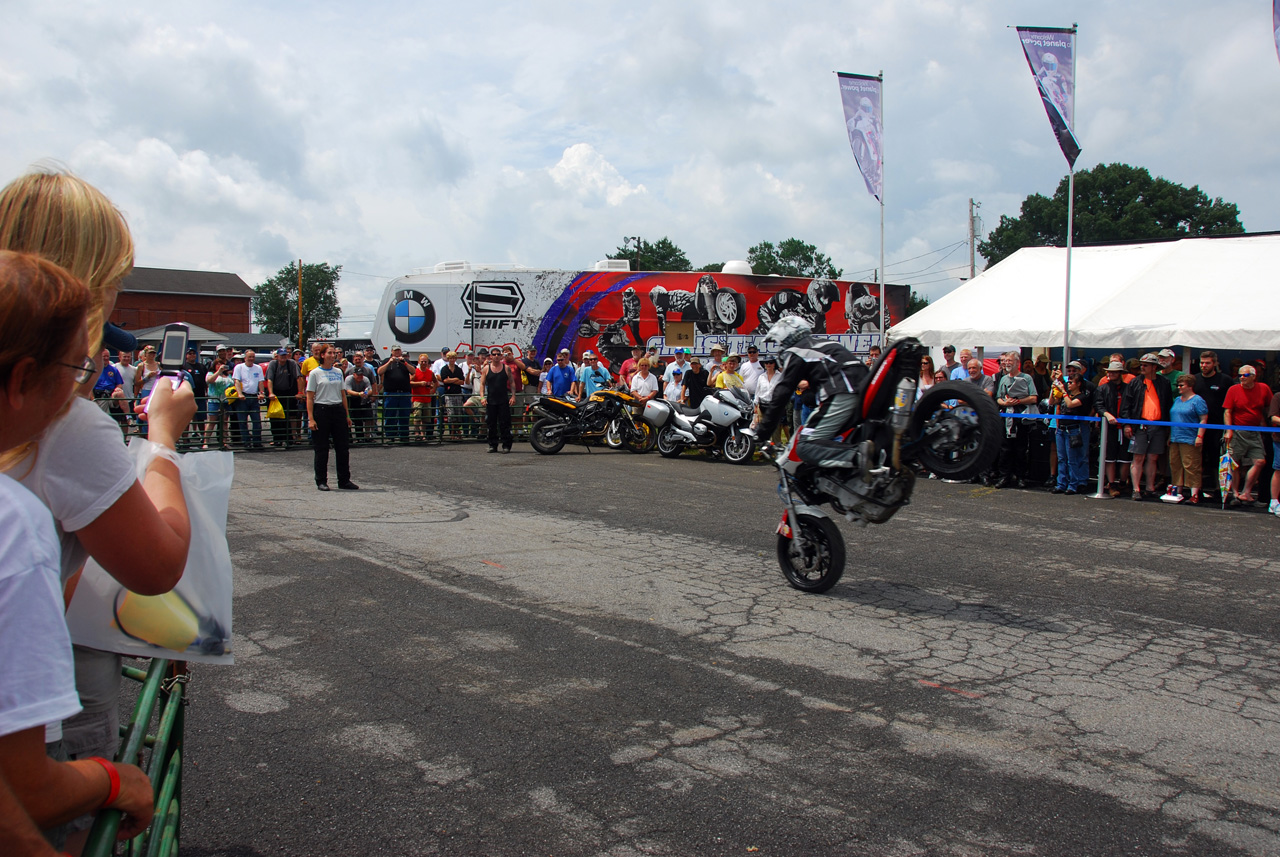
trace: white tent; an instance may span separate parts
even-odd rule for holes
[[[1069,344],[1076,348],[1156,348],[1176,345],[1220,349],[1280,350],[1280,234],[1196,239],[1114,246],[1080,247],[1073,249]],[[890,340],[912,335],[927,345],[1010,343],[1028,347],[1061,347],[1063,340],[1066,249],[1041,247],[1022,249],[891,329]]]

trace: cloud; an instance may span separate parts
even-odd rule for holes
[[[759,0],[584,4],[545,0],[534,16],[502,8],[381,1],[361,10],[313,3],[107,6],[86,0],[12,0],[0,39],[0,174],[14,176],[42,158],[60,159],[106,191],[129,215],[142,264],[231,270],[256,283],[296,257],[346,265],[343,302],[370,313],[387,278],[451,257],[572,268],[588,265],[620,245],[623,235],[670,236],[696,264],[742,257],[753,243],[797,237],[815,245],[848,273],[879,266],[880,205],[867,194],[848,147],[833,70],[885,74],[886,253],[890,263],[964,240],[968,197],[980,200],[989,227],[1032,192],[1051,193],[1066,171],[1009,23],[1055,23],[1062,8],[1045,0],[905,0],[887,5],[817,0],[797,9]],[[1120,160],[1238,203],[1250,229],[1276,228],[1280,210],[1265,178],[1275,172],[1280,116],[1256,107],[1280,98],[1280,83],[1269,25],[1252,0],[1222,0],[1209,15],[1193,0],[1120,4],[1089,0],[1071,8],[1080,25],[1079,127],[1084,150],[1079,167]],[[921,286],[942,290],[959,281],[942,279]]]
[[[611,206],[621,205],[631,195],[647,193],[644,185],[632,185],[599,153],[588,143],[577,143],[564,150],[562,157],[548,172],[558,186],[575,194],[580,198],[592,200],[601,199]]]

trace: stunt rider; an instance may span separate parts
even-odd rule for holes
[[[855,417],[860,400],[859,387],[869,371],[858,357],[837,342],[814,336],[811,325],[804,319],[789,315],[776,322],[766,335],[765,341],[779,348],[778,361],[782,366],[778,383],[773,389],[768,404],[762,405],[761,422],[753,434],[759,437],[770,438],[785,410],[785,405],[800,382],[807,381],[810,388],[816,391],[818,406],[800,432],[796,450],[802,461],[822,467],[854,468],[855,446],[833,440]]]

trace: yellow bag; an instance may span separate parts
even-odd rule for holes
[[[269,419],[284,419],[286,415],[281,401],[277,398],[272,398],[268,406],[267,415]]]

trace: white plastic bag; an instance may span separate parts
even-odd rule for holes
[[[87,562],[65,616],[74,644],[136,657],[161,657],[204,663],[233,664],[231,648],[232,616],[232,569],[226,537],[226,520],[235,461],[231,452],[205,452],[177,455],[154,443],[139,438],[132,441],[128,450],[134,456],[139,479],[143,479],[148,465],[159,454],[177,461],[191,525],[191,542],[184,574],[172,592],[159,596],[141,596],[126,589],[91,559]]]

